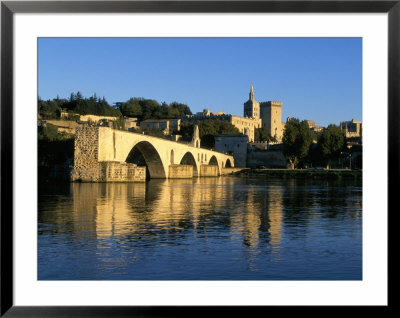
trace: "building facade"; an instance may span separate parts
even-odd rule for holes
[[[359,121],[352,119],[353,120],[349,121],[340,122],[340,128],[345,132],[346,138],[362,138],[362,125],[361,121]]]
[[[251,84],[249,96],[249,100],[244,103],[244,116],[260,122],[256,128],[262,127],[266,133],[272,137],[275,137],[276,141],[281,142],[283,136],[283,132],[285,123],[282,123],[282,102],[276,101],[257,102],[255,99],[254,89],[253,84]],[[255,140],[254,139],[249,141],[251,142]]]
[[[282,102],[274,101],[269,101],[260,103],[260,113],[262,122],[262,126],[266,133],[280,142],[283,136],[284,124],[281,120],[282,116]]]
[[[149,119],[141,122],[140,125],[141,128],[156,129],[161,129],[165,135],[171,134],[174,131],[179,131],[180,127],[181,119]]]
[[[212,120],[216,120],[227,121],[237,128],[241,134],[248,136],[249,141],[254,141],[254,135],[255,129],[261,127],[261,119],[257,119],[253,118],[243,117],[227,114],[223,112],[214,113],[209,111],[209,109],[204,109],[203,112],[197,113],[194,115],[188,115],[181,117],[182,121],[188,121],[194,123],[199,121]]]
[[[246,167],[247,155],[247,145],[249,140],[247,135],[237,135],[229,134],[231,135],[225,134],[227,135],[215,135],[215,151],[233,155],[235,164],[235,167]]]
[[[253,84],[251,84],[249,96],[249,100],[244,103],[244,117],[256,119],[259,119],[260,117],[260,105],[255,99],[254,95],[254,91]]]
[[[203,112],[199,112],[193,115],[188,115],[180,117],[183,121],[189,121],[193,123],[205,120],[222,120],[227,121],[237,128],[241,134],[248,136],[249,142],[255,142],[255,129],[259,128],[263,128],[269,136],[275,137],[279,143],[282,139],[285,122],[283,124],[281,120],[282,116],[282,102],[272,101],[258,103],[255,97],[253,84],[251,84],[249,98],[244,104],[243,111],[243,117],[234,115],[226,114],[223,112],[212,112],[208,109],[204,109]]]

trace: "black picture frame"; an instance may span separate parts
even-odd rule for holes
[[[316,13],[388,13],[388,98],[388,201],[389,211],[396,207],[399,183],[399,147],[400,127],[399,123],[400,62],[400,1],[264,1],[259,1],[1,1],[1,300],[1,316],[8,317],[173,317],[181,316],[188,317],[197,314],[226,315],[236,313],[251,317],[261,308],[254,306],[247,308],[227,308],[223,306],[211,307],[172,306],[136,307],[125,306],[85,307],[26,307],[14,306],[13,299],[13,161],[13,17],[14,13],[104,13],[141,12],[162,13],[215,12],[220,13],[229,12]],[[293,306],[284,309],[297,315],[305,312],[306,308]],[[387,305],[379,308],[390,309],[390,296]],[[328,309],[335,314],[339,308]],[[346,307],[347,313],[351,307]]]

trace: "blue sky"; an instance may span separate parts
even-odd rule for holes
[[[255,97],[258,102],[274,100],[283,102],[282,121],[289,117],[313,120],[319,125],[337,124],[341,121],[354,119],[362,120],[362,38],[356,38],[39,38],[38,43],[38,95],[43,99],[68,98],[71,92],[80,91],[84,96],[89,97],[95,94],[106,99],[110,104],[127,100],[131,97],[143,97],[169,103],[175,101],[187,104],[194,113],[209,108],[212,112],[223,111],[235,115],[243,116],[243,104],[248,98],[251,82],[254,86]]]

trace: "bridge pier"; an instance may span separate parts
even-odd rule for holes
[[[216,177],[220,175],[219,172],[218,166],[216,165],[201,165],[200,168],[200,177]]]
[[[193,166],[191,165],[173,164],[169,166],[168,180],[169,179],[176,179],[193,178]]]

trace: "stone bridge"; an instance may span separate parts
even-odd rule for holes
[[[115,181],[146,181],[146,167],[135,164],[129,161],[133,152],[139,151],[143,158],[148,169],[149,178],[186,178],[208,176],[220,176],[224,167],[234,167],[233,156],[201,148],[197,126],[192,142],[188,144],[181,143],[147,135],[125,131],[115,130],[109,127],[98,127],[80,126],[76,128],[74,155],[74,168],[72,174],[72,181],[100,182]]]

